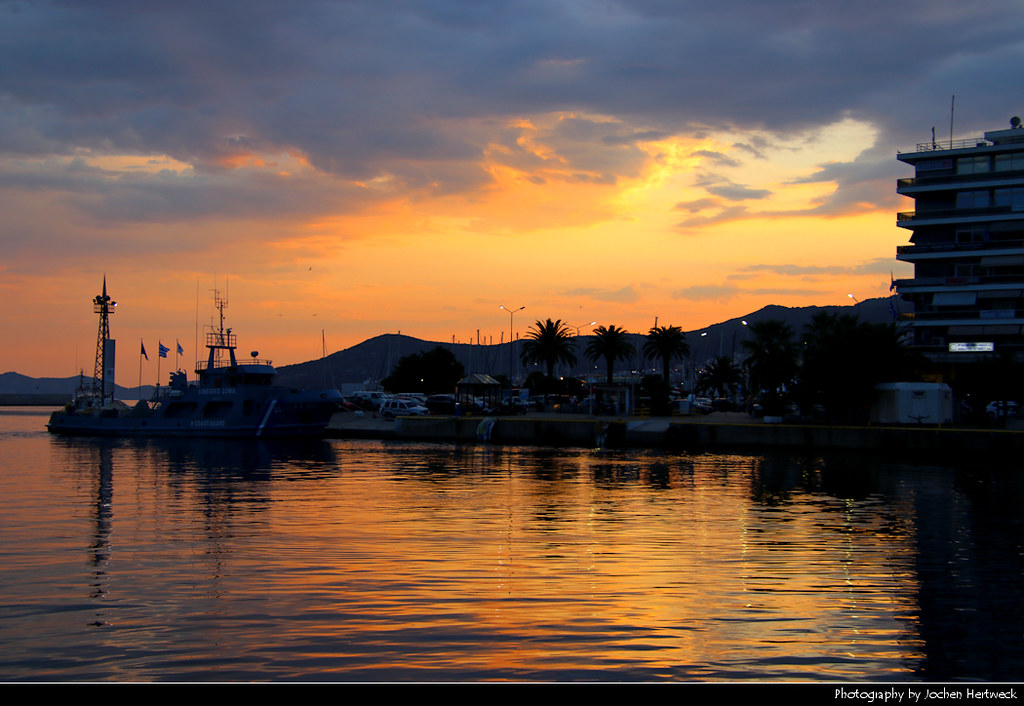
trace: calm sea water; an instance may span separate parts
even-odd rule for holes
[[[982,459],[966,466],[908,465],[870,456],[734,455],[334,441],[287,443],[68,440],[46,434],[46,410],[0,408],[0,681],[854,681],[1020,681],[1024,674],[1024,504],[1020,463]]]

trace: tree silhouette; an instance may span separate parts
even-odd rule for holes
[[[784,409],[783,391],[792,381],[798,370],[798,357],[792,327],[780,320],[767,320],[750,324],[752,339],[744,341],[743,345],[749,355],[746,363],[748,370],[750,386],[753,392],[761,395],[765,414],[780,414]]]
[[[685,334],[678,326],[655,326],[650,329],[643,347],[643,352],[645,357],[652,360],[661,360],[663,369],[663,377],[666,383],[670,382],[670,372],[671,362],[675,359],[682,359],[689,355],[690,350],[685,338]]]
[[[730,387],[742,383],[742,371],[735,363],[731,356],[719,356],[709,362],[701,372],[697,384],[698,389],[704,392],[710,392],[719,397],[724,396],[728,393]]]
[[[571,334],[568,326],[560,320],[553,321],[549,318],[543,323],[538,320],[526,335],[521,349],[521,359],[527,363],[543,363],[546,367],[548,377],[553,375],[554,365],[560,362],[569,365],[575,364],[577,359],[574,352],[575,346],[575,341]]]
[[[906,346],[901,332],[896,325],[862,322],[855,315],[824,311],[816,314],[803,331],[803,358],[797,387],[800,400],[805,407],[820,405],[829,419],[847,421],[861,421],[867,417],[875,387],[880,382],[915,381],[919,374],[919,362],[915,354]]]
[[[612,325],[607,327],[601,326],[594,330],[594,337],[587,346],[585,353],[591,360],[596,361],[604,359],[607,367],[607,381],[610,385],[613,381],[614,365],[617,360],[626,360],[636,353],[635,346],[629,341],[628,334],[624,329]]]
[[[381,381],[381,386],[388,392],[420,392],[429,394],[453,392],[459,380],[464,377],[464,367],[448,349],[438,346],[433,349],[425,352],[408,355],[400,358],[389,376]]]

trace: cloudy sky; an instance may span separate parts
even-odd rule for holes
[[[211,321],[211,290],[227,290],[229,320],[244,347],[283,364],[308,360],[385,332],[443,341],[507,341],[511,318],[498,307],[525,308],[511,322],[520,337],[535,319],[556,318],[575,326],[595,321],[643,333],[657,321],[691,330],[771,305],[828,305],[887,295],[890,279],[910,273],[894,256],[909,234],[895,226],[895,212],[913,205],[895,193],[895,179],[911,173],[895,156],[931,139],[982,135],[1023,112],[1024,4],[1016,0],[742,0],[276,1],[0,0],[0,283],[4,296],[0,370],[61,377],[91,370],[97,327],[90,303],[105,277],[119,309],[111,324],[119,345],[119,383],[138,381],[138,343],[182,342],[191,368],[197,330]]]

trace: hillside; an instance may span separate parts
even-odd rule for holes
[[[431,342],[396,334],[379,336],[321,359],[279,368],[279,382],[294,387],[340,386],[344,384],[364,384],[371,386],[387,375],[401,357],[441,346],[452,351],[468,372],[486,372],[497,375],[509,373],[509,344],[483,345],[457,344]],[[690,361],[699,364],[718,355],[742,354],[742,344],[749,332],[743,321],[750,323],[773,319],[782,320],[799,334],[819,311],[839,311],[857,314],[864,322],[885,323],[893,321],[887,298],[865,300],[857,305],[820,307],[814,306],[795,308],[771,305],[750,314],[686,333],[691,352]],[[582,334],[577,350],[580,360],[572,370],[561,368],[559,374],[580,375],[594,372],[595,366],[581,355],[591,337]],[[512,356],[518,378],[530,372],[519,360],[520,342],[513,343]],[[633,334],[633,343],[639,352],[643,344],[644,334]],[[640,355],[632,363],[635,369],[645,365]]]
[[[0,373],[0,395],[32,395],[50,398],[61,396],[68,400],[80,384],[80,376],[74,376],[66,378],[33,378],[14,372]],[[119,399],[139,399],[139,387],[128,388],[118,385],[115,391],[115,396]],[[144,385],[141,393],[146,397],[151,396],[153,387]]]

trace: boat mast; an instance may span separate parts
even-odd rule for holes
[[[222,297],[219,290],[214,289],[214,302],[219,314],[219,324],[217,329],[207,334],[207,346],[209,350],[207,369],[211,370],[218,366],[222,358],[222,351],[227,349],[229,357],[229,363],[232,368],[237,365],[235,354],[236,338],[230,329],[224,330],[224,309],[228,303],[226,298]]]
[[[113,313],[116,304],[107,293],[106,279],[104,275],[102,293],[94,298],[94,312],[99,314],[99,321],[93,382],[93,393],[98,399],[105,400],[108,396],[113,400],[114,374],[114,341],[110,339],[109,315]],[[108,388],[108,373],[109,375],[109,391]]]

